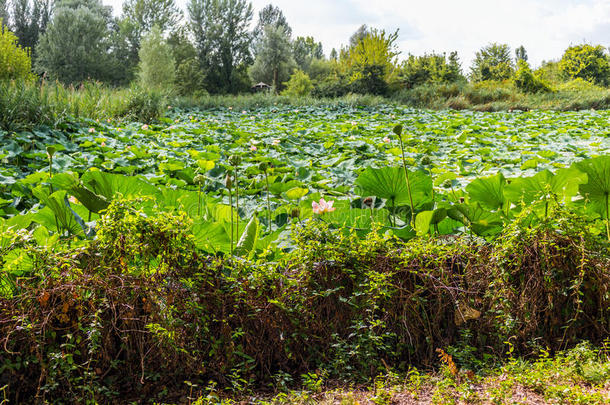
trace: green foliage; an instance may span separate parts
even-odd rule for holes
[[[176,74],[175,69],[175,62],[170,47],[163,38],[160,28],[155,26],[150,31],[143,39],[139,54],[140,61],[139,66],[139,84],[144,88],[170,91],[172,90]]]
[[[259,11],[257,24],[254,29],[252,35],[253,40],[254,52],[256,55],[256,47],[258,46],[258,42],[261,41],[264,35],[266,27],[271,26],[274,28],[283,28],[285,35],[289,37],[292,35],[292,30],[280,8],[272,5],[273,4],[268,4]]]
[[[52,15],[53,2],[49,0],[16,0],[11,2],[13,7],[12,12],[11,24],[9,24],[8,13],[4,18],[4,24],[9,25],[14,33],[18,38],[19,45],[25,49],[29,49],[35,59],[35,52],[40,36],[44,33]],[[2,18],[2,11],[0,11],[0,18]],[[0,10],[2,9],[2,5],[0,5]]]
[[[470,79],[477,82],[491,80],[500,81],[509,79],[513,75],[514,67],[509,46],[504,44],[491,43],[480,50],[476,52],[475,58],[472,63],[470,75]]]
[[[284,84],[287,88],[281,94],[291,97],[303,97],[308,96],[311,92],[313,88],[312,82],[307,74],[301,70],[297,70],[290,76],[290,80]]]
[[[250,87],[243,79],[244,67],[250,60],[250,36],[249,31],[252,18],[252,5],[244,0],[191,0],[187,5],[190,32],[193,36],[200,61],[206,75],[208,84],[208,90],[212,93],[235,93]]]
[[[190,58],[185,60],[177,65],[175,72],[175,80],[173,86],[179,95],[202,95],[207,93],[205,89],[206,77],[201,67],[198,59],[194,58]]]
[[[449,83],[464,80],[459,63],[456,52],[452,52],[448,58],[443,54],[433,54],[416,57],[410,54],[408,59],[402,63],[397,79],[403,87],[410,88],[424,84],[432,83],[436,84],[441,83]]]
[[[58,3],[55,9],[53,17],[46,31],[42,36],[36,50],[35,68],[40,73],[54,80],[69,84],[81,83],[87,80],[109,80],[116,76],[116,62],[112,57],[110,53],[109,35],[110,11],[102,5],[99,0],[81,1],[72,1],[65,0]]]
[[[253,64],[249,69],[249,75],[253,83],[262,82],[271,83],[276,93],[279,92],[281,83],[287,81],[292,71],[296,65],[291,55],[290,39],[283,27],[276,27],[269,25],[264,28],[263,36],[257,48],[256,57]]]
[[[398,52],[396,49],[396,41],[398,37],[398,31],[388,34],[383,30],[372,29],[367,31],[366,35],[355,43],[352,47],[342,52],[340,62],[349,73],[350,77],[350,82],[354,91],[359,93],[378,94],[386,94],[388,89],[388,83],[391,82],[396,70],[396,59]]]
[[[600,45],[595,46],[585,44],[568,47],[565,51],[559,64],[561,71],[572,79],[580,78],[587,81],[604,86],[610,83],[610,62],[608,56],[604,47]]]
[[[513,78],[515,85],[519,90],[525,93],[537,93],[541,92],[543,93],[552,91],[548,85],[536,75],[532,72],[527,62],[523,59],[519,59],[517,63],[517,69]]]
[[[32,78],[30,57],[27,50],[20,47],[17,42],[17,37],[4,26],[0,18],[0,80],[27,80]]]
[[[542,61],[541,66],[534,71],[535,75],[539,77],[543,81],[550,84],[555,86],[559,84],[564,82],[566,78],[560,67],[560,63],[557,61]]]
[[[146,89],[136,86],[132,86],[129,91],[127,99],[127,103],[124,115],[128,116],[132,119],[136,119],[142,122],[147,123],[154,122],[164,115],[166,103],[166,95],[161,91],[153,89]]]
[[[310,73],[310,67],[313,62],[317,60],[322,60],[324,57],[321,41],[316,43],[312,36],[304,37],[298,36],[292,43],[292,53],[297,66],[306,73]]]

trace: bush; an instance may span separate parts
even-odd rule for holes
[[[544,93],[552,91],[550,87],[538,77],[532,73],[528,63],[524,60],[520,59],[518,62],[518,67],[513,79],[515,86],[521,91],[525,93]]]
[[[167,97],[164,93],[158,90],[154,89],[147,90],[137,86],[132,86],[129,93],[128,102],[126,110],[126,115],[141,122],[146,123],[157,121],[165,112],[166,101]]]
[[[282,95],[297,97],[301,97],[308,96],[311,92],[313,88],[313,85],[311,80],[307,74],[301,70],[296,70],[291,76],[289,81],[285,83],[286,89],[282,93]]]
[[[0,19],[0,80],[28,80],[33,78],[31,71],[31,61],[29,53],[26,49],[21,48],[18,44],[18,38],[3,25],[2,19]]]
[[[94,402],[107,403],[156,397],[162,391],[183,391],[183,380],[202,387],[212,381],[220,386],[240,391],[273,383],[272,374],[283,373],[287,380],[316,369],[325,370],[330,378],[342,378],[354,382],[371,379],[391,365],[394,372],[437,361],[436,348],[458,344],[485,353],[505,353],[507,340],[518,354],[528,354],[542,346],[554,350],[577,344],[582,338],[600,344],[610,328],[610,281],[608,252],[598,245],[581,218],[554,212],[545,223],[530,225],[528,211],[493,242],[478,242],[468,237],[453,240],[417,239],[403,243],[373,232],[363,238],[346,229],[331,229],[325,222],[312,221],[297,229],[295,250],[288,260],[269,263],[206,257],[196,249],[186,214],[144,214],[127,201],[114,201],[98,223],[98,239],[87,246],[48,253],[26,237],[19,246],[34,258],[34,269],[20,281],[18,295],[0,298],[0,386],[7,386],[8,399],[77,402],[86,396]]]
[[[570,78],[574,79],[579,78],[604,86],[610,83],[610,63],[608,56],[604,47],[600,45],[595,46],[584,44],[583,45],[571,46],[565,51],[559,64],[560,69]]]

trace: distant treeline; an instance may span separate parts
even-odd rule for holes
[[[125,0],[120,17],[114,17],[110,6],[104,6],[99,0],[0,0],[0,18],[5,26],[0,45],[2,53],[9,56],[0,61],[0,78],[13,79],[33,74],[65,84],[79,85],[86,81],[98,81],[114,86],[123,86],[133,83],[178,95],[235,94],[253,91],[253,85],[262,82],[270,87],[260,86],[263,90],[297,96],[338,97],[351,93],[389,96],[424,85],[496,81],[507,83],[521,93],[548,93],[576,88],[580,90],[607,86],[610,82],[610,65],[608,53],[605,47],[586,44],[570,46],[557,61],[545,62],[536,70],[529,68],[527,52],[522,45],[513,52],[508,45],[492,43],[479,50],[467,72],[462,68],[457,52],[442,54],[408,55],[400,61],[397,46],[398,31],[391,33],[362,25],[348,40],[346,45],[325,55],[321,44],[312,37],[293,37],[291,28],[280,8],[269,5],[260,10],[255,28],[250,30],[254,15],[252,4],[245,0],[189,0],[185,13],[171,0]]]

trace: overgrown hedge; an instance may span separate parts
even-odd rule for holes
[[[34,246],[27,235],[19,235],[13,244],[28,248],[36,260],[37,276],[17,280],[17,292],[0,299],[0,385],[12,403],[98,401],[103,403],[151,398],[171,399],[173,394],[185,390],[185,380],[201,388],[213,384],[235,391],[265,387],[281,378],[295,381],[306,371],[323,370],[329,377],[355,382],[367,380],[381,372],[406,370],[411,366],[435,366],[438,348],[462,348],[476,359],[489,354],[501,356],[509,345],[518,353],[529,354],[538,348],[563,349],[585,339],[598,343],[610,334],[610,255],[579,219],[565,214],[533,227],[517,220],[493,243],[471,238],[419,239],[405,243],[373,233],[364,238],[348,230],[333,230],[321,221],[311,222],[297,231],[298,248],[279,263],[201,256],[194,247],[183,216],[146,217],[132,210],[127,202],[114,203],[100,224],[97,241],[87,247],[53,252]]]

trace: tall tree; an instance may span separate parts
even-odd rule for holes
[[[253,14],[251,3],[244,0],[190,0],[187,6],[189,18],[189,26],[195,42],[201,64],[205,71],[208,79],[208,88],[213,92],[238,92],[242,83],[240,75],[244,66],[251,61],[249,46],[251,40],[251,36],[248,31]]]
[[[41,37],[37,47],[36,70],[41,73],[46,73],[50,78],[59,80],[65,83],[78,83],[88,79],[101,80],[108,80],[113,79],[116,72],[115,62],[110,53],[109,28],[113,21],[111,8],[103,5],[100,0],[64,0],[58,4],[53,17],[46,31]]]
[[[2,20],[2,23],[0,23],[0,29],[2,28],[1,26],[9,27],[10,26],[9,15],[8,0],[0,0],[0,20]]]
[[[39,38],[45,31],[51,16],[52,0],[14,0],[12,14],[12,29],[14,33],[18,38],[20,45],[25,48],[29,48],[33,52],[39,40]]]
[[[370,30],[366,24],[363,24],[353,33],[349,40],[349,47],[352,48],[358,45],[358,43],[366,37],[370,32]]]
[[[289,37],[282,26],[267,25],[264,30],[263,36],[258,47],[257,55],[255,60],[249,71],[252,81],[257,82],[262,81],[271,82],[276,92],[278,92],[282,82],[288,80],[295,64],[291,54],[291,47]]]
[[[123,35],[129,49],[129,53],[130,63],[137,63],[139,48],[143,36],[150,32],[155,25],[165,34],[174,30],[180,21],[182,14],[174,0],[127,0],[123,5],[123,12],[121,20],[119,24],[121,33]]]
[[[259,42],[264,34],[264,30],[267,25],[271,25],[275,27],[283,27],[285,33],[289,38],[292,34],[292,29],[289,25],[283,13],[279,7],[276,7],[271,4],[269,4],[259,11],[259,15],[258,22],[253,31],[253,43]]]
[[[351,83],[355,92],[359,92],[375,94],[385,94],[388,89],[388,84],[396,72],[396,59],[399,53],[397,49],[396,42],[398,35],[398,31],[388,34],[383,30],[373,29],[367,30],[367,34],[361,39],[355,42],[355,45],[346,50],[342,50],[340,58],[340,62],[346,71],[349,71]]]
[[[512,62],[510,47],[505,44],[492,43],[484,47],[476,53],[475,58],[471,67],[471,71],[470,76],[473,81],[497,80],[499,81],[508,79],[512,76],[514,69],[513,60]]]
[[[139,53],[140,62],[139,65],[139,82],[146,88],[154,88],[162,90],[172,90],[175,76],[175,61],[173,57],[171,48],[163,38],[162,30],[158,26],[153,26],[149,33],[143,37]]]
[[[610,64],[609,57],[605,48],[600,45],[595,46],[586,44],[571,46],[566,49],[559,63],[559,68],[565,75],[571,79],[580,78],[599,85],[608,85],[610,82]]]
[[[307,37],[302,37],[298,36],[292,43],[292,51],[295,61],[302,71],[309,73],[309,68],[313,60],[319,59],[323,59],[324,57],[322,45],[320,42],[315,42],[314,38],[309,36]]]
[[[517,63],[520,61],[528,62],[528,57],[527,52],[523,45],[522,45],[515,49],[515,58]]]

